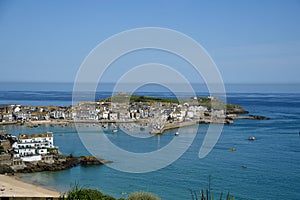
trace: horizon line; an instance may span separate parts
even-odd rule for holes
[[[294,84],[300,84],[300,82],[256,82],[258,83],[252,82],[224,82],[225,86],[227,84],[233,84],[238,85],[236,84],[241,84],[248,85],[246,84],[257,85],[272,85],[279,84],[283,85]],[[0,81],[0,83],[36,83],[55,84],[74,84],[74,82],[70,81],[57,81],[53,82],[49,81],[27,81],[23,80],[25,81]],[[169,84],[185,84],[187,83],[179,82],[166,82]],[[206,85],[206,83],[200,82],[190,82],[190,84],[197,84]],[[114,84],[117,82],[102,82],[102,84]],[[127,82],[124,84],[134,84],[139,83],[141,82]],[[92,82],[81,82],[84,84],[95,84]],[[145,83],[145,85],[148,84],[156,84],[154,83]],[[213,84],[220,84],[218,83],[210,83]]]

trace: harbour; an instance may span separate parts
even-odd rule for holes
[[[209,174],[212,178],[212,185],[218,192],[229,191],[238,199],[270,199],[278,190],[289,187],[285,194],[278,194],[278,198],[298,199],[298,177],[300,173],[298,167],[300,158],[298,159],[299,142],[298,125],[300,113],[298,105],[300,98],[299,94],[271,94],[267,96],[255,93],[246,95],[237,93],[229,96],[228,101],[242,106],[256,115],[264,115],[272,120],[254,120],[250,119],[236,120],[234,124],[224,126],[222,135],[212,152],[205,159],[198,159],[198,153],[209,124],[200,124],[194,142],[189,149],[179,160],[159,171],[145,174],[129,174],[115,171],[104,165],[100,166],[77,167],[66,170],[53,172],[42,172],[26,174],[21,174],[21,179],[40,185],[47,185],[62,192],[68,190],[70,183],[78,182],[89,187],[96,188],[115,197],[124,197],[131,192],[139,190],[152,192],[165,199],[169,199],[175,194],[180,198],[190,197],[190,189],[195,190],[207,187]],[[161,135],[154,135],[150,137],[148,131],[141,131],[138,126],[132,128],[135,134],[141,137],[135,139],[129,136],[120,129],[117,133],[110,132],[116,127],[111,127],[106,124],[104,134],[117,145],[129,151],[140,152],[146,152],[156,150],[165,146],[175,137],[189,137],[189,129],[199,125],[183,127],[179,135],[175,136],[176,129],[167,130]],[[51,131],[54,135],[54,142],[64,154],[83,155],[90,155],[82,144],[73,123],[66,126],[42,124],[35,128],[30,128],[26,126],[19,126],[9,125],[0,127],[15,135],[26,133],[39,133],[43,131]],[[255,141],[248,141],[249,136],[255,136]],[[90,129],[97,128],[92,123],[88,126]],[[268,103],[275,101],[275,105]],[[292,101],[286,105],[287,100]],[[69,145],[70,141],[75,145]],[[83,128],[87,125],[83,123]],[[236,149],[231,152],[231,148]]]

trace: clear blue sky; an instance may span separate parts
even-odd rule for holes
[[[198,41],[208,52],[216,63],[226,83],[300,83],[300,1],[289,0],[285,1],[268,0],[260,1],[242,1],[238,0],[226,1],[158,1],[154,0],[148,1],[85,1],[67,0],[63,1],[55,0],[48,1],[30,0],[24,1],[0,0],[0,62],[1,76],[0,81],[19,81],[72,82],[75,78],[78,69],[83,60],[94,47],[102,41],[112,35],[128,29],[153,26],[173,29],[184,33]]]

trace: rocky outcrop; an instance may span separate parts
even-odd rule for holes
[[[262,120],[270,120],[270,118],[263,116],[253,115],[249,115],[249,117],[253,118],[251,119]]]
[[[80,164],[80,161],[76,158],[72,157],[74,158],[68,158],[64,161],[55,161],[54,163],[50,164],[42,162],[33,163],[31,162],[25,162],[26,167],[22,169],[17,170],[17,172],[24,173],[38,172],[45,171],[56,171],[68,169],[72,167],[74,167]]]
[[[54,161],[55,162],[51,164],[43,162],[25,162],[25,167],[21,169],[15,170],[14,170],[9,166],[4,165],[0,165],[0,174],[11,173],[17,172],[20,173],[30,173],[34,172],[51,171],[58,171],[67,169],[80,165],[85,165],[83,166],[92,165],[100,165],[112,162],[110,161],[105,160],[101,159],[98,160],[98,159],[92,156],[84,156],[78,157],[70,156],[63,159],[58,159]]]
[[[245,109],[240,106],[231,104],[227,104],[226,108],[226,112],[229,114],[248,114],[249,112],[245,110]]]
[[[237,120],[245,119],[260,120],[270,120],[270,119],[269,117],[254,115],[239,115],[235,116],[231,116],[230,119]],[[230,118],[228,117],[227,117],[228,119]]]
[[[6,165],[0,165],[0,174],[4,174],[9,173],[10,174],[14,172],[14,171],[10,166]]]
[[[96,157],[92,156],[83,156],[81,157],[80,158],[80,164],[83,165],[98,165],[110,163],[112,162],[107,160],[101,159],[97,159]]]

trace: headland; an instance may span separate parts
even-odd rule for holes
[[[81,102],[77,105],[63,106],[28,106],[12,104],[0,105],[0,125],[16,124],[17,125],[25,125],[29,127],[36,127],[42,124],[59,125],[63,126],[72,123],[136,123],[140,124],[142,129],[145,126],[151,126],[151,134],[160,134],[169,129],[192,125],[201,123],[232,124],[235,119],[254,119],[256,120],[269,119],[262,116],[248,115],[249,112],[240,106],[231,104],[225,104],[218,99],[212,96],[204,97],[193,97],[186,99],[180,99],[164,98],[132,95],[124,93],[121,93],[114,96],[92,102]]]

